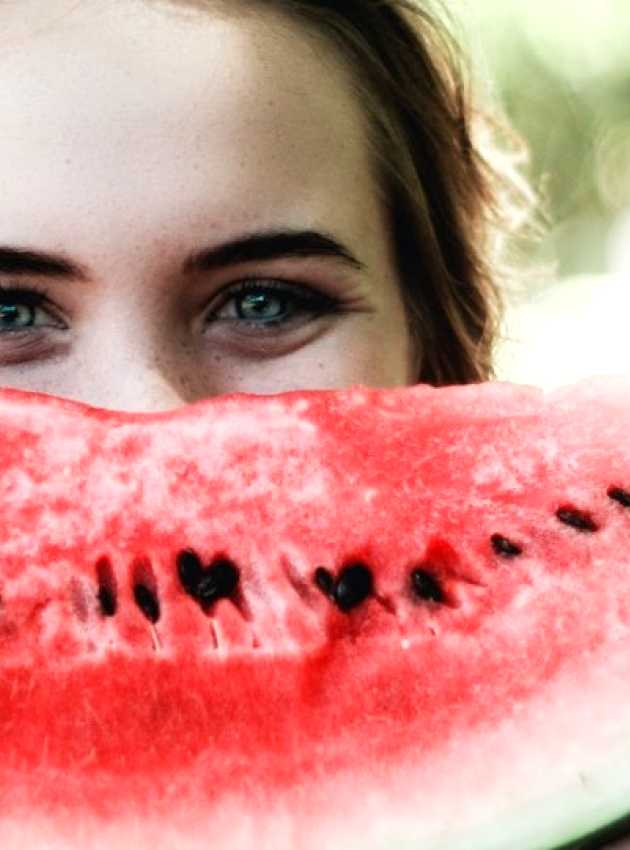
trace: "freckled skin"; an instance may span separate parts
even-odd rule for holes
[[[0,330],[0,384],[54,393],[103,407],[139,411],[171,409],[207,396],[228,392],[274,393],[299,388],[339,388],[355,384],[393,386],[414,383],[412,356],[385,213],[370,169],[364,118],[353,95],[347,73],[334,52],[292,22],[268,11],[245,14],[219,4],[211,12],[140,0],[105,3],[23,0],[0,10],[0,101],[11,107],[3,110],[0,138],[0,244],[61,254],[89,270],[84,281],[0,275],[0,285],[45,286],[48,301],[34,310],[6,299]],[[346,246],[365,267],[358,271],[328,258],[286,258],[252,262],[192,275],[181,270],[186,257],[197,249],[216,246],[256,230],[320,230]],[[341,305],[336,314],[310,314],[272,293],[235,297],[233,287],[252,276],[327,295]],[[290,317],[273,332],[255,321],[262,307],[264,317]]]

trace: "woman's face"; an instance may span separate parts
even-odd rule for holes
[[[212,395],[229,392],[273,393],[300,388],[339,388],[355,384],[386,386],[413,384],[412,355],[384,211],[369,167],[365,123],[349,81],[333,52],[277,13],[211,12],[134,0],[119,3],[67,0],[21,0],[0,9],[0,199],[0,300],[0,383],[69,397],[102,407],[139,411],[168,409]]]

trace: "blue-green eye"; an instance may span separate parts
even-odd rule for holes
[[[286,313],[288,299],[284,296],[261,291],[254,291],[241,294],[235,300],[237,307],[237,311],[239,318],[248,320],[277,321],[282,315]]]
[[[35,323],[38,315],[52,315],[42,307],[47,301],[45,293],[31,288],[25,289],[18,287],[8,287],[0,286],[0,335],[9,332],[20,332],[48,325],[60,326],[58,322]]]
[[[22,327],[31,327],[34,323],[34,311],[32,306],[11,304],[12,305],[0,304],[0,326],[4,328],[17,326]]]
[[[229,323],[245,330],[265,332],[281,330],[295,322],[302,323],[324,315],[340,312],[340,303],[329,296],[306,288],[283,284],[275,281],[251,280],[244,282],[228,292],[221,307],[208,316],[209,322]]]

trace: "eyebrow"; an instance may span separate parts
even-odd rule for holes
[[[301,231],[284,230],[255,232],[214,247],[205,248],[195,252],[186,259],[182,269],[184,274],[198,274],[243,263],[295,257],[305,258],[318,257],[330,258],[356,270],[365,270],[365,265],[355,257],[349,249],[330,235],[319,231],[307,230]],[[62,255],[9,246],[0,246],[0,274],[21,275],[35,275],[60,279],[87,280],[90,274],[86,267]]]

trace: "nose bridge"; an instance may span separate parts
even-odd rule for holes
[[[173,380],[157,365],[136,353],[128,357],[120,358],[114,356],[110,358],[103,357],[100,365],[85,370],[85,381],[87,385],[80,393],[81,399],[94,406],[115,410],[121,410],[129,412],[158,412],[174,409],[185,405],[192,400],[186,397]]]
[[[179,362],[173,353],[168,354],[169,344],[165,323],[160,323],[160,329],[150,327],[151,323],[129,320],[129,312],[114,320],[106,318],[90,329],[89,340],[84,341],[82,361],[80,365],[80,398],[93,406],[130,412],[158,412],[177,408],[196,400],[193,393],[185,392],[184,387],[190,387],[192,381],[186,376],[187,363]]]
[[[129,412],[156,412],[174,409],[187,404],[189,399],[185,398],[163,371],[137,356],[129,360],[122,369],[111,363],[104,368],[97,382],[93,392],[95,399],[91,404],[109,409],[122,410]]]

